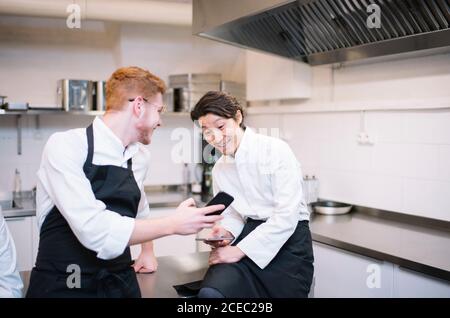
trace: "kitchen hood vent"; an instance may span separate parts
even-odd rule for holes
[[[247,48],[251,48],[306,62],[312,65],[335,63],[367,58],[430,49],[450,49],[450,0],[300,0],[296,1],[264,0],[194,0],[193,7],[194,11],[193,26],[195,34]],[[377,27],[369,27],[367,22],[373,11],[368,11],[368,6],[379,8],[381,25]]]

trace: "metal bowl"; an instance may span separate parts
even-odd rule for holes
[[[338,202],[330,201],[320,201],[312,204],[313,208],[316,213],[327,215],[340,215],[344,214],[349,213],[352,208],[352,205],[347,204]]]

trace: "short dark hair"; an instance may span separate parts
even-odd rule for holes
[[[242,121],[240,127],[245,129],[243,108],[235,97],[225,92],[219,91],[209,91],[199,100],[190,114],[193,121],[199,120],[197,119],[208,114],[213,114],[227,119],[231,118],[236,119],[237,113],[240,110],[242,117]]]

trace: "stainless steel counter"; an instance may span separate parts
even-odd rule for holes
[[[208,199],[208,198],[203,197],[199,194],[187,193],[178,187],[170,186],[165,187],[146,187],[145,190],[150,207],[151,208],[173,207],[177,207],[180,203],[188,198],[194,198],[198,206],[203,206]]]
[[[354,207],[351,214],[331,216],[312,214],[310,227],[314,241],[322,243],[377,259],[390,262],[420,272],[450,281],[450,222],[443,221],[361,207]],[[170,207],[176,207],[182,201],[191,196],[170,187],[154,187],[146,190],[148,200],[151,208]],[[35,215],[35,209],[28,208],[21,210],[2,211],[5,217],[18,217]],[[203,205],[207,198],[202,198],[198,195],[193,195],[199,206]]]
[[[313,214],[310,226],[314,242],[319,242],[380,260],[387,261],[420,272],[450,281],[450,222],[442,221],[361,207],[355,207],[350,214],[332,216]]]
[[[311,224],[313,240],[360,254],[386,261],[450,281],[450,232],[448,226],[448,222],[444,222],[359,207],[356,207],[350,214],[338,216],[326,216],[313,214]],[[202,279],[208,267],[208,252],[202,252],[177,256],[158,257],[158,271],[150,274],[138,274],[137,276],[143,298],[172,298],[178,296],[173,286],[196,281]],[[21,274],[24,280],[25,291],[28,285],[29,272],[22,272]]]
[[[208,267],[208,260],[209,252],[202,252],[198,253],[188,254],[180,256],[167,256],[158,258],[158,269],[155,273],[147,274],[138,274],[137,276],[143,298],[174,298],[179,297],[173,286],[187,283],[203,279],[205,273]]]
[[[22,199],[20,202],[20,207],[14,207],[14,205],[11,200],[9,207],[5,207],[3,204],[2,213],[5,218],[18,217],[22,217],[35,216],[36,212],[35,203],[34,199],[28,198],[26,199]],[[2,201],[4,203],[8,201]]]

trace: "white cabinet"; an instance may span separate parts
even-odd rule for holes
[[[251,51],[247,51],[246,60],[246,72],[247,100],[252,101],[264,101],[290,99],[299,99],[311,97],[311,90],[312,76],[311,67],[307,64],[289,59],[269,54]]]
[[[439,298],[441,297],[450,298],[450,283],[446,281],[407,269],[394,265],[394,297],[407,298]]]
[[[10,218],[5,219],[12,236],[16,248],[18,267],[18,271],[30,270],[34,265],[36,255],[35,254],[34,232],[37,232],[37,228],[36,221],[35,217],[14,217]]]
[[[349,252],[326,245],[314,242],[313,246],[315,260],[314,264],[315,268],[312,296],[317,297],[392,297],[392,280],[393,266],[392,264]]]
[[[394,264],[377,260],[320,243],[313,242],[315,265],[314,281],[311,294],[315,297],[365,297],[369,298],[378,297],[398,297],[402,298],[413,297],[423,298],[426,297],[450,297],[450,282],[446,281],[404,268]]]
[[[195,239],[196,235],[189,235],[185,236],[179,235],[171,235],[154,240],[154,252],[157,257],[161,256],[174,255],[180,255],[184,254],[193,253],[197,251]],[[175,212],[175,208],[151,208],[150,218],[155,218],[164,217],[169,215]],[[141,250],[141,245],[135,245],[131,247],[132,258],[135,259],[138,257]]]

